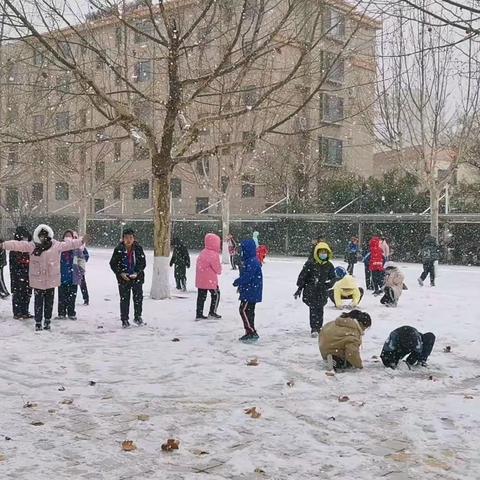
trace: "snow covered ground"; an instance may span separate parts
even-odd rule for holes
[[[87,275],[91,296],[90,307],[78,306],[79,321],[54,321],[52,332],[33,333],[33,323],[12,320],[9,301],[0,303],[1,366],[0,379],[0,479],[52,480],[99,479],[325,479],[359,480],[448,479],[480,479],[480,316],[477,297],[480,293],[480,268],[442,267],[437,288],[417,287],[418,265],[404,265],[410,290],[403,294],[398,309],[385,309],[368,292],[362,306],[372,315],[373,325],[364,337],[364,371],[327,376],[318,351],[317,341],[310,338],[307,307],[293,299],[296,278],[304,259],[270,258],[264,268],[265,300],[257,309],[257,325],[261,339],[257,345],[246,345],[236,341],[242,333],[235,291],[231,284],[236,274],[228,269],[222,277],[221,320],[193,321],[195,309],[194,269],[189,270],[189,294],[163,302],[145,299],[145,328],[120,329],[116,284],[107,264],[111,251],[93,250]],[[389,331],[406,323],[438,335],[428,371],[385,370],[376,358]],[[169,454],[160,450],[167,438],[180,439],[180,449]],[[122,452],[121,442],[132,439],[138,448],[133,452]],[[255,406],[262,416],[254,420],[243,411]],[[333,320],[338,313],[330,305],[326,310],[326,321]],[[363,265],[357,265],[357,273],[363,285]],[[247,366],[247,360],[258,357],[258,366]],[[350,397],[346,403],[337,401],[343,395]],[[442,352],[448,344],[452,353]]]

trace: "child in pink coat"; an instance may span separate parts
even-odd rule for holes
[[[61,282],[60,267],[60,260],[62,252],[81,248],[84,242],[82,238],[60,242],[53,239],[54,233],[52,229],[47,225],[41,224],[35,229],[32,242],[22,241],[6,241],[0,244],[0,248],[7,250],[28,253],[30,254],[29,275],[29,279],[30,287],[34,289],[35,301],[35,330],[38,331],[42,330],[42,320],[45,319],[43,329],[50,330],[50,325],[52,314],[55,288],[59,286]]]
[[[196,320],[206,319],[207,317],[203,315],[204,305],[207,297],[207,293],[210,292],[211,298],[211,303],[209,313],[209,317],[216,318],[222,318],[217,314],[217,310],[220,299],[220,294],[218,278],[222,271],[220,259],[221,245],[221,240],[219,236],[210,232],[205,236],[205,247],[200,253],[197,259],[196,268],[196,280],[195,285],[198,290],[196,316]]]

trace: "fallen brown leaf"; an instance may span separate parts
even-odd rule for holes
[[[27,401],[23,406],[23,408],[33,408],[37,407],[37,404],[35,403],[33,403],[29,401]]]
[[[267,473],[263,470],[264,469],[259,468],[255,468],[254,473],[263,474]]]
[[[36,426],[43,426],[44,424],[43,422],[39,421],[33,421],[32,420],[31,425]]]
[[[140,414],[136,416],[139,421],[148,421],[150,418],[150,416],[145,414]]]
[[[464,398],[467,399],[474,399],[474,396],[473,395],[469,395],[468,394],[464,395]]]
[[[0,454],[0,462],[2,462],[6,460],[6,456],[2,454]]]
[[[290,380],[288,381],[287,381],[286,385],[289,387],[293,387],[295,384],[294,380]]]
[[[176,338],[174,338],[170,341],[175,342],[180,342],[180,339],[175,337]]]
[[[451,353],[451,346],[446,346],[443,351],[445,352],[443,353]]]
[[[166,443],[162,444],[161,449],[163,450],[161,451],[169,452],[173,450],[178,450],[179,448],[179,444],[180,444],[179,440],[173,439],[168,439]]]
[[[49,408],[48,413],[52,414],[56,413],[56,410],[52,409],[50,409]]]
[[[72,399],[65,399],[60,402],[60,403],[65,405],[69,405],[73,404],[74,400]]]
[[[192,453],[198,456],[209,455],[209,452],[204,450],[198,449],[196,449],[192,451]]]
[[[252,408],[245,409],[245,414],[252,416],[250,417],[256,419],[257,419],[261,417],[261,413],[256,410],[256,407],[250,407]]]
[[[122,442],[122,450],[128,452],[130,452],[136,450],[137,448],[134,442],[130,440],[126,440]]]
[[[342,402],[346,402],[349,401],[349,397],[345,395],[344,396],[340,396],[338,397],[338,401],[344,403]]]
[[[326,372],[325,373],[326,376],[334,377],[335,375],[335,373],[333,372],[328,371]]]
[[[253,358],[248,360],[247,362],[247,366],[258,366],[259,364],[258,358],[256,357]]]

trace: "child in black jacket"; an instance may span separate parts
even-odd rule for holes
[[[190,258],[188,250],[179,238],[173,238],[173,245],[174,247],[172,257],[170,261],[170,266],[174,266],[174,275],[176,283],[176,289],[185,292],[186,290],[186,269],[190,267]]]
[[[32,294],[32,290],[29,284],[29,273],[30,255],[27,253],[11,251],[9,253],[10,281],[12,293],[12,301],[13,317],[16,319],[28,319],[34,317],[29,312],[29,306]],[[32,234],[24,227],[20,226],[15,230],[14,239],[18,241],[32,241]]]
[[[328,290],[334,287],[336,279],[334,266],[331,262],[333,255],[332,251],[327,243],[323,242],[319,242],[313,249],[313,253],[306,262],[298,278],[297,283],[298,288],[293,297],[298,298],[303,293],[303,302],[310,308],[310,325],[312,337],[317,337],[319,332],[323,325],[324,306],[326,305],[328,298]]]

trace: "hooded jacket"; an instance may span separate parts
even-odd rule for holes
[[[60,242],[54,239],[54,233],[50,226],[41,224],[35,229],[32,242],[18,241],[14,240],[4,242],[2,247],[6,250],[28,253],[30,255],[29,274],[29,278],[30,286],[35,289],[44,290],[58,287],[61,281],[60,270],[60,258],[62,252],[76,249],[82,247],[83,243],[83,238]],[[40,255],[33,255],[35,248],[41,244],[39,236],[41,230],[46,230],[52,242],[51,247],[46,250],[42,251]]]
[[[20,282],[24,283],[28,288],[30,255],[27,253],[13,251],[9,251],[9,264],[11,283],[12,290],[15,290]],[[24,227],[20,226],[16,229],[13,240],[31,242],[32,240],[32,236],[28,230]]]
[[[324,304],[328,297],[327,291],[334,286],[336,279],[334,265],[330,262],[333,257],[333,253],[328,244],[324,242],[320,242],[314,247],[313,255],[307,260],[302,269],[297,280],[297,287],[303,291],[303,302],[308,306],[320,304]],[[325,260],[320,259],[318,251],[322,249],[327,250],[329,259]]]
[[[239,287],[239,295],[240,301],[251,303],[258,303],[262,301],[263,285],[263,277],[261,264],[257,257],[256,247],[253,238],[242,242],[241,244],[244,267],[240,277],[235,280],[233,285]]]
[[[381,354],[381,359],[386,366],[396,366],[401,359],[408,354],[413,352],[418,355],[422,355],[423,345],[423,338],[421,333],[413,327],[409,326],[402,326],[392,331],[384,344]]]
[[[374,272],[375,271],[380,272],[384,272],[384,253],[382,247],[382,242],[379,237],[375,236],[370,241],[370,256],[369,267],[370,271]]]
[[[326,323],[322,328],[319,335],[319,348],[323,359],[326,360],[328,354],[336,356],[349,362],[353,367],[361,369],[363,365],[360,353],[360,348],[362,344],[362,338],[364,331],[357,320],[349,317],[338,317],[335,321]]]
[[[393,265],[389,265],[387,262],[387,268],[385,268],[385,287],[390,287],[393,291],[396,303],[402,294],[405,277],[399,268]]]
[[[336,282],[334,286],[334,299],[336,307],[342,307],[343,303],[341,298],[352,297],[352,304],[355,308],[360,302],[361,298],[361,294],[357,283],[355,279],[350,275],[346,275],[342,279]]]
[[[219,236],[209,232],[205,237],[204,242],[205,248],[200,253],[197,259],[196,266],[196,280],[195,282],[196,288],[200,289],[215,290],[219,288],[218,277],[221,274],[222,270],[220,261],[221,241]]]
[[[439,260],[439,248],[438,244],[436,240],[432,235],[428,235],[425,239],[422,246],[421,255],[423,263],[434,262]]]

